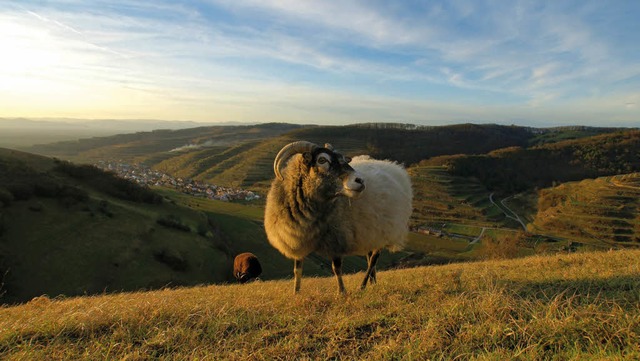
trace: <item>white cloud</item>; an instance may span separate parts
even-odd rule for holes
[[[151,117],[191,118],[200,120],[226,116],[256,121],[263,117],[287,120],[381,121],[388,120],[407,121],[504,120],[539,116],[560,120],[575,114],[586,120],[609,112],[625,122],[637,115],[637,98],[628,95],[638,84],[640,61],[623,57],[586,14],[604,5],[576,3],[574,12],[564,3],[478,3],[474,1],[448,2],[409,9],[404,2],[337,1],[307,2],[288,0],[246,1],[212,0],[200,5],[144,1],[69,1],[46,5],[13,2],[0,13],[0,42],[6,55],[0,58],[0,98],[13,91],[48,105],[65,98],[77,100],[66,107],[77,110],[81,98],[88,105],[109,104],[98,107],[105,113]],[[232,15],[217,19],[203,9],[209,5]],[[26,102],[11,96],[17,104]],[[588,115],[588,108],[599,114]]]

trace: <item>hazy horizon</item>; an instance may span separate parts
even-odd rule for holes
[[[290,1],[233,1],[219,0],[178,2],[138,0],[41,2],[8,0],[0,11],[0,42],[4,54],[0,61],[0,118],[63,118],[216,122],[321,124],[340,125],[367,122],[391,122],[424,125],[444,125],[460,123],[490,123],[540,127],[575,125],[610,127],[639,127],[640,123],[640,49],[635,38],[639,31],[640,2],[626,1],[607,3],[592,1],[490,3],[471,1],[417,3],[413,2],[330,1],[309,3]]]

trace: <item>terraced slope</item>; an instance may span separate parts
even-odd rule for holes
[[[629,174],[585,180],[578,182],[571,182],[541,191],[538,203],[538,212],[532,225],[532,230],[541,233],[547,233],[567,237],[587,243],[606,247],[615,246],[640,246],[640,173]]]
[[[415,166],[409,168],[414,188],[414,223],[421,223],[437,224],[446,223],[464,223],[468,225],[480,227],[496,227],[504,218],[502,212],[489,202],[489,192],[477,181],[471,178],[456,177],[449,175],[444,167]]]

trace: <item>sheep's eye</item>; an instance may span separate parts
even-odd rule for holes
[[[324,164],[328,162],[328,160],[326,158],[322,157],[321,157],[317,159],[317,163],[320,164]]]
[[[344,160],[346,163],[350,163],[352,160],[352,158],[350,157],[346,157],[345,155]]]

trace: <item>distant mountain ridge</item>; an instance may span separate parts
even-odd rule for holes
[[[170,121],[135,119],[126,120],[122,119],[85,119],[63,118],[0,118],[0,147],[23,148],[36,144],[40,144],[84,138],[109,136],[119,134],[137,132],[147,132],[160,129],[181,129],[217,125],[221,126],[236,125],[243,125],[239,123],[202,123],[190,121]]]
[[[101,129],[106,129],[123,131],[150,131],[160,129],[182,129],[206,126],[250,125],[254,123],[224,122],[201,122],[174,120],[132,119],[91,119],[69,118],[6,118],[0,118],[0,128],[9,128],[16,129],[23,128],[27,129],[42,128],[54,128],[58,127],[72,129],[72,128]]]

